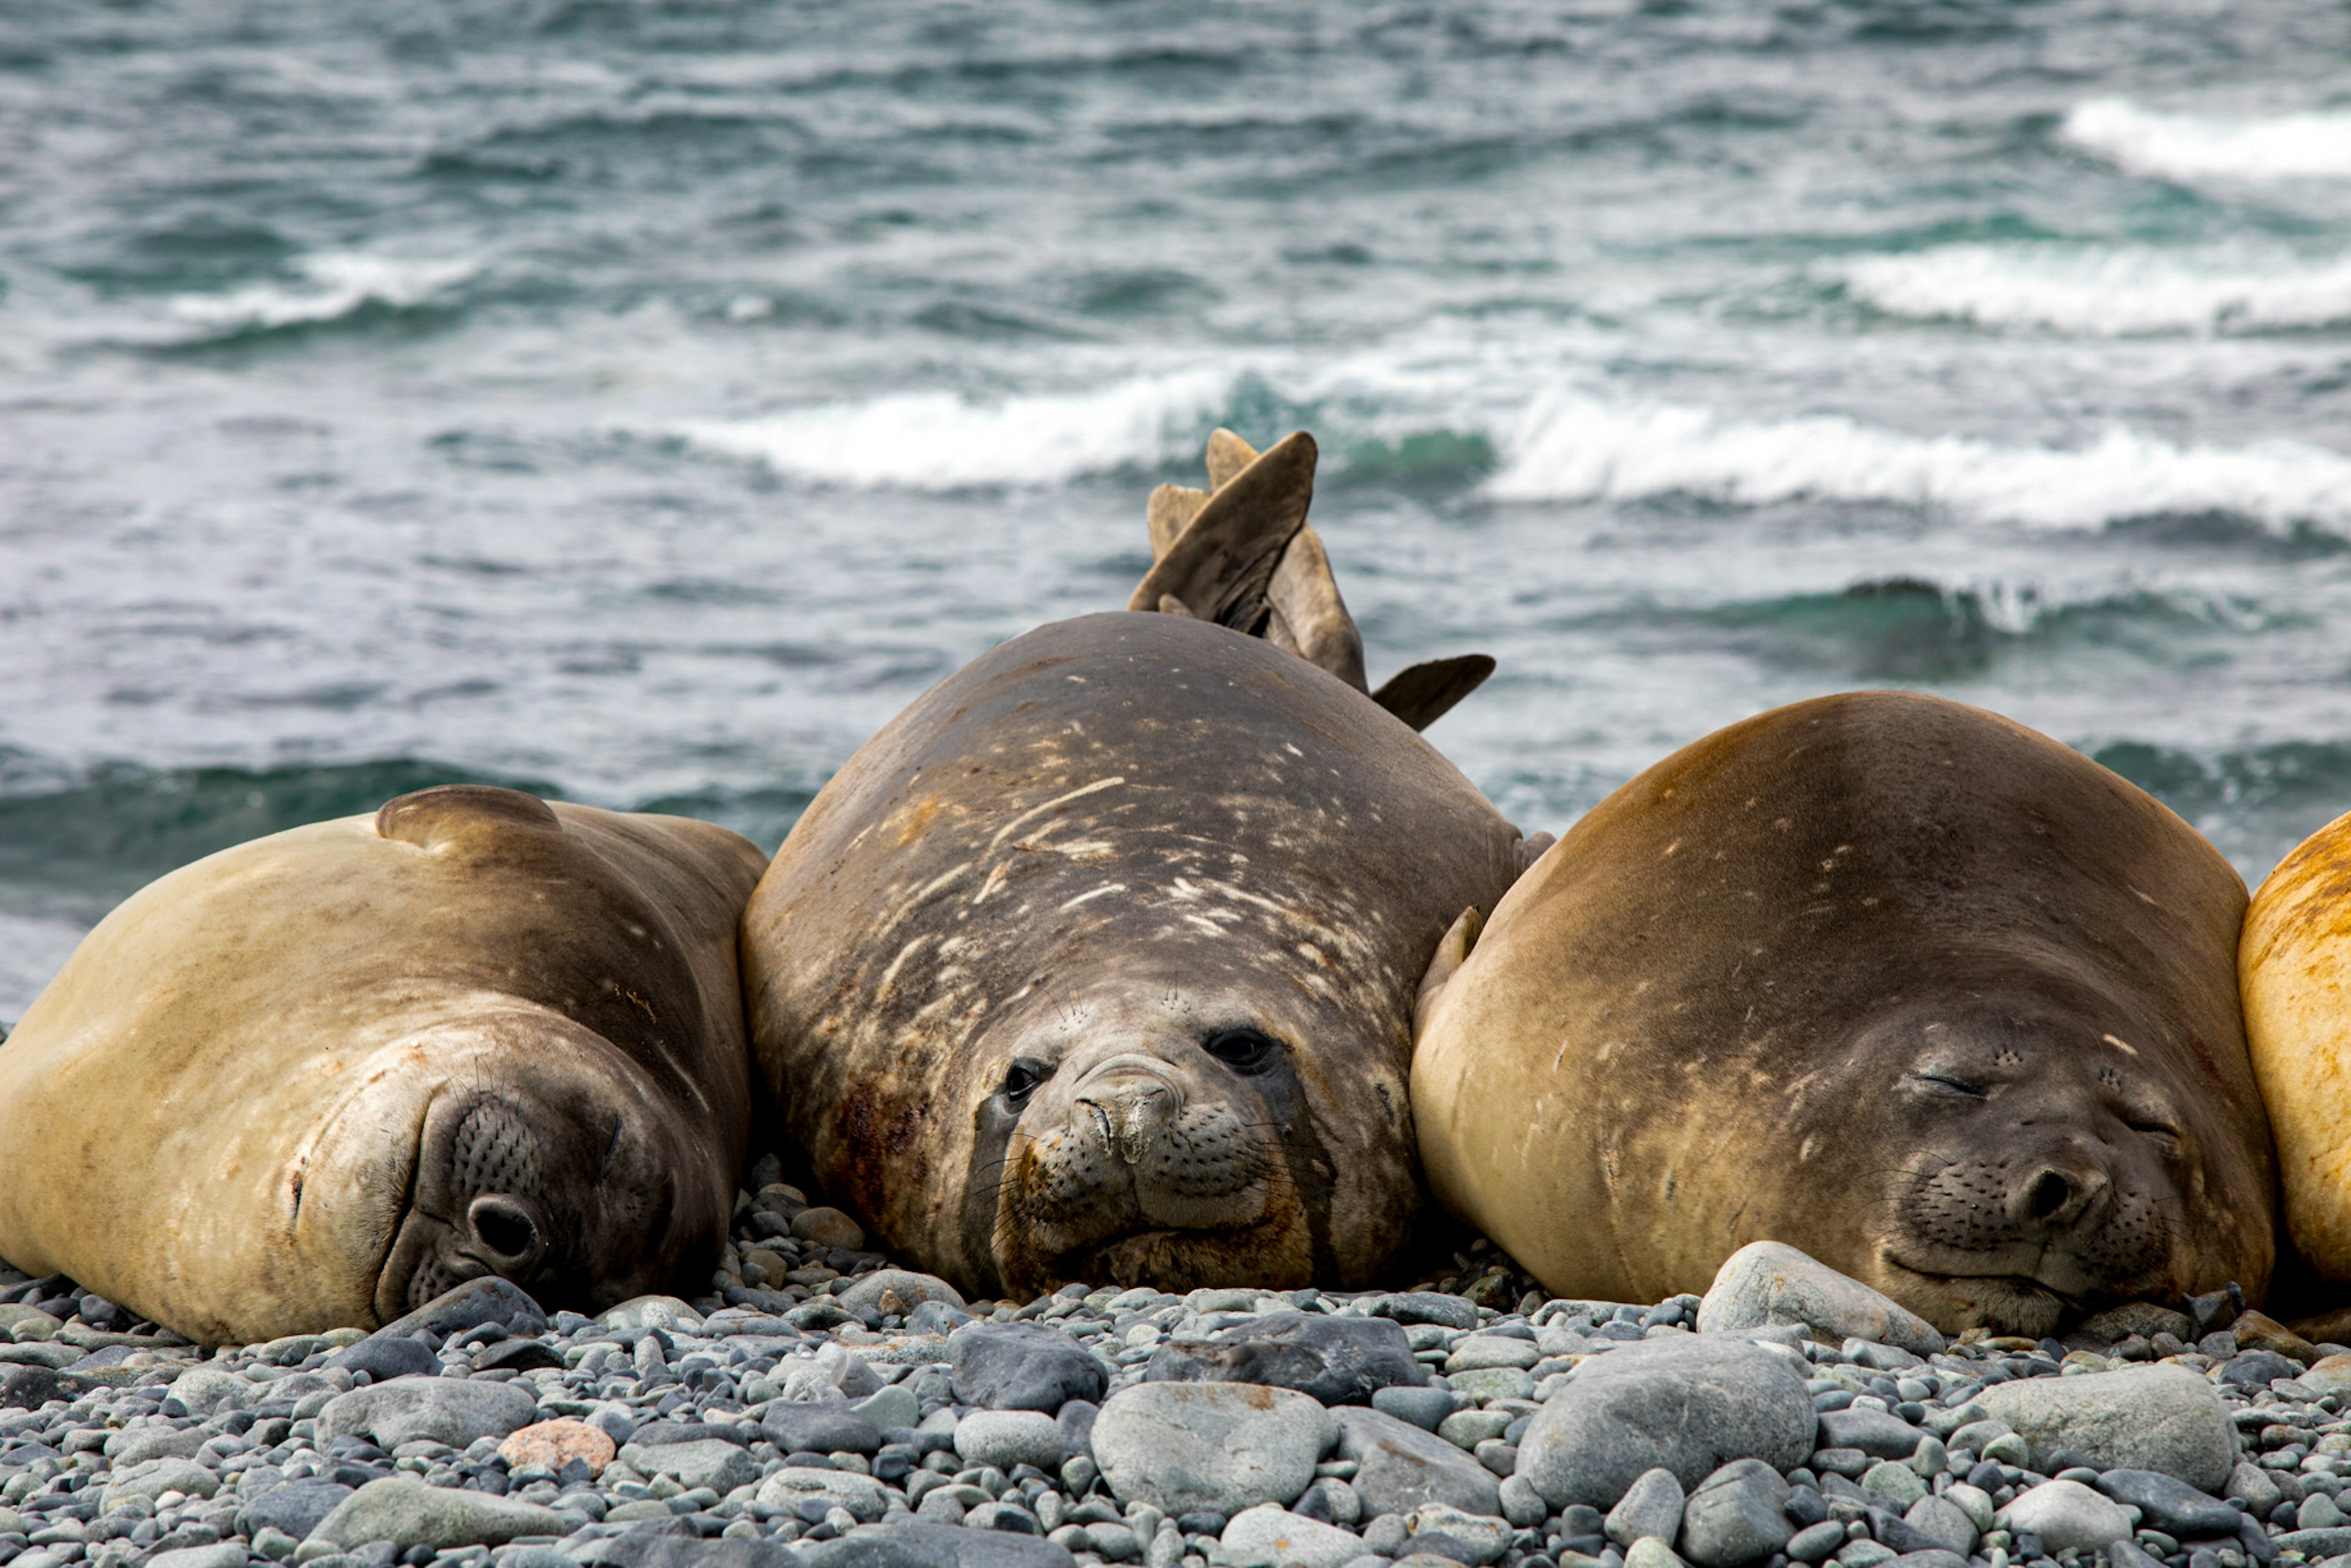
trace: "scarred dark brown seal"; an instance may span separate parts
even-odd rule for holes
[[[794,828],[744,917],[744,967],[757,1062],[819,1178],[898,1253],[981,1294],[1028,1293],[1072,1280],[1201,1286],[1367,1282],[1404,1239],[1418,1203],[1405,1082],[1412,1000],[1437,941],[1465,907],[1489,908],[1520,870],[1520,836],[1447,760],[1358,687],[1270,642],[1186,614],[1111,613],[1056,623],[1006,643],[935,686],[859,751]]]
[[[1424,1001],[1412,1082],[1422,1148],[1434,1190],[1560,1294],[1640,1301],[1706,1288],[1720,1262],[1746,1242],[1779,1239],[1877,1288],[1949,1332],[1977,1325],[2043,1335],[2071,1309],[2213,1290],[2234,1279],[2257,1301],[2273,1270],[2276,1183],[2268,1126],[2248,1063],[2233,967],[2243,883],[2211,845],[2151,797],[2071,749],[1991,713],[1922,695],[1878,691],[1804,702],[1728,727],[1668,758],[1602,802],[1529,871],[1455,969],[1468,928],[1450,938]]]

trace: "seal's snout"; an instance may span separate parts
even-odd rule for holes
[[[1072,1119],[1097,1142],[1104,1158],[1115,1158],[1129,1166],[1137,1165],[1181,1113],[1185,1100],[1178,1087],[1165,1076],[1142,1066],[1121,1064],[1092,1076],[1076,1097]]]

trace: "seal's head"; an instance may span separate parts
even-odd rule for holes
[[[1325,1135],[1339,1119],[1321,1098],[1307,1046],[1361,1022],[1273,1008],[1238,987],[1206,994],[1174,983],[1105,991],[1022,1010],[977,1058],[972,1170],[962,1218],[966,1253],[989,1261],[1008,1290],[1036,1292],[1069,1281],[1148,1281],[1169,1291],[1243,1283],[1296,1287],[1337,1272],[1330,1244],[1332,1169]],[[1397,1184],[1396,1214],[1364,1217],[1375,1233],[1399,1232],[1409,1218],[1408,1185]],[[1394,1052],[1370,1041],[1335,1053],[1344,1060],[1376,1061]],[[1400,1082],[1388,1090],[1395,1122],[1401,1124]]]
[[[324,1249],[365,1272],[351,1293],[371,1300],[374,1318],[387,1322],[472,1279],[496,1273],[546,1301],[593,1310],[664,1288],[721,1246],[729,1195],[709,1168],[675,1157],[696,1135],[670,1099],[610,1042],[561,1015],[514,1005],[431,1027],[391,1043],[363,1072],[364,1084],[297,1167],[293,1230],[299,1245],[307,1212],[335,1232]]]
[[[2043,1338],[2074,1313],[2132,1300],[2168,1300],[2218,1285],[2252,1254],[2269,1255],[2257,1224],[2215,1199],[2261,1181],[2261,1171],[2224,1169],[2240,1140],[2215,1122],[2215,1097],[2178,1082],[2115,1027],[2116,1009],[2076,997],[2037,1006],[2010,980],[2002,1004],[1963,996],[1947,1006],[1912,1005],[1871,1026],[1856,1040],[1853,1092],[1845,1103],[1856,1124],[1825,1159],[1814,1127],[1810,1164],[1866,1164],[1871,1151],[1901,1151],[1886,1167],[1852,1170],[1844,1190],[1882,1195],[1853,1253],[1869,1260],[1869,1282],[1949,1330],[1980,1327]]]

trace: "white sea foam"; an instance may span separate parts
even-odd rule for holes
[[[1088,392],[1025,395],[982,402],[943,392],[895,394],[859,402],[815,404],[751,420],[682,422],[671,433],[705,450],[761,461],[778,472],[844,486],[940,490],[998,486],[1049,486],[1130,465],[1155,464],[1186,455],[1228,397],[1236,378],[1224,371],[1193,371],[1134,379]]]
[[[2131,171],[2180,180],[2221,179],[2257,180],[2351,177],[2351,111],[2312,111],[2258,118],[2204,117],[2147,109],[2121,98],[2107,98],[2081,102],[2067,113],[2060,132],[2065,140]]]
[[[1702,408],[1669,404],[1629,406],[1564,395],[1538,402],[1506,445],[1507,462],[1485,487],[1496,499],[1615,500],[1687,494],[1736,506],[1759,506],[1800,499],[1905,505],[2052,528],[2087,528],[2116,519],[2168,512],[2228,511],[2278,528],[2305,522],[2337,531],[2351,529],[2351,455],[2282,440],[2240,448],[2178,445],[2117,427],[2085,448],[2013,447],[1961,436],[1917,436],[1827,414],[1779,421],[1730,421]]]
[[[2314,328],[2351,321],[2351,256],[2319,262],[2223,252],[2187,256],[2144,248],[2095,249],[2052,245],[2015,246],[1965,245],[1910,254],[1870,257],[1844,264],[1836,272],[1853,294],[1888,314],[1921,319],[1966,321],[1987,327],[2033,327],[2087,336],[2273,330]]]
[[[402,259],[360,254],[329,252],[298,257],[294,266],[301,279],[299,283],[256,285],[224,295],[183,295],[172,299],[170,308],[178,319],[213,330],[252,327],[277,328],[336,320],[372,303],[402,308],[417,305],[479,273],[482,265],[476,261]]]

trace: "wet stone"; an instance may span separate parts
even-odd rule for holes
[[[1780,1354],[1732,1334],[1684,1335],[1625,1347],[1582,1364],[1575,1378],[1544,1405],[1520,1442],[1517,1468],[1555,1507],[1577,1502],[1612,1508],[1640,1474],[1652,1468],[1669,1469],[1686,1487],[1695,1486],[1732,1458],[1756,1458],[1776,1470],[1791,1469],[1811,1453],[1817,1416],[1803,1380]]]
[[[528,1387],[507,1383],[438,1377],[403,1377],[342,1395],[328,1404],[317,1418],[322,1440],[343,1436],[365,1436],[386,1449],[425,1437],[460,1450],[482,1437],[504,1437],[537,1418],[537,1401]]]
[[[438,1550],[471,1544],[500,1544],[524,1535],[562,1535],[569,1529],[562,1516],[548,1509],[473,1491],[431,1486],[415,1479],[398,1477],[371,1482],[345,1500],[313,1530],[310,1537],[344,1549],[387,1539],[402,1549],[423,1545]]]
[[[1298,1390],[1326,1405],[1367,1403],[1378,1389],[1426,1385],[1429,1374],[1415,1357],[1402,1325],[1390,1320],[1290,1312],[1267,1314],[1229,1326],[1216,1339],[1169,1341],[1151,1356],[1144,1375],[1149,1381],[1208,1381],[1254,1383]]]
[[[1343,1407],[1330,1413],[1338,1431],[1334,1455],[1359,1467],[1351,1483],[1368,1514],[1404,1513],[1426,1503],[1440,1502],[1477,1514],[1499,1512],[1499,1482],[1469,1454],[1441,1437],[1374,1409]]]
[[[956,1331],[946,1343],[956,1397],[963,1403],[992,1409],[1019,1409],[1054,1413],[1073,1398],[1101,1402],[1108,1378],[1101,1362],[1063,1334],[1032,1323],[974,1322]]]
[[[1138,1384],[1106,1399],[1092,1431],[1094,1457],[1109,1487],[1122,1502],[1144,1501],[1168,1514],[1203,1508],[1229,1515],[1269,1501],[1288,1507],[1311,1484],[1316,1465],[1337,1436],[1332,1416],[1310,1398],[1291,1391],[1238,1383]]]

